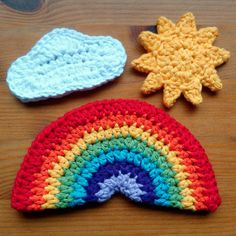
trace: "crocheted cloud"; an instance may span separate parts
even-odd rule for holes
[[[115,192],[120,192],[134,201],[156,205],[183,209],[213,211],[218,207],[221,201],[219,196],[213,171],[205,152],[198,142],[188,130],[164,112],[147,103],[133,100],[107,100],[94,102],[73,110],[49,125],[36,137],[26,155],[16,178],[12,195],[12,207],[22,211],[34,211],[55,208],[66,208],[84,204],[88,202],[103,202],[110,198]]]
[[[127,58],[125,50],[121,43],[117,40],[109,36],[89,36],[71,29],[59,28],[50,32],[37,42],[30,52],[16,60],[11,66],[7,75],[7,83],[12,93],[23,102],[37,101],[46,99],[50,97],[58,97],[75,91],[88,90],[103,84],[121,75],[124,69],[125,63]]]
[[[177,98],[183,93],[184,97],[193,104],[196,105],[202,102],[202,98],[201,93],[202,89],[202,85],[207,87],[213,91],[217,91],[222,88],[222,84],[215,68],[228,60],[231,54],[222,48],[211,46],[218,34],[217,27],[208,27],[197,30],[194,17],[192,13],[185,13],[176,24],[164,17],[160,17],[157,23],[158,34],[147,31],[142,32],[139,36],[139,40],[142,45],[148,52],[139,58],[132,61],[132,66],[137,70],[148,74],[142,87],[143,94],[150,94],[164,87],[164,93],[163,102],[165,106],[169,107],[173,106]]]

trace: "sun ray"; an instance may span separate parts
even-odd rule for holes
[[[168,35],[171,31],[175,31],[176,28],[174,23],[170,20],[163,16],[159,18],[157,22],[157,31],[159,34],[163,34],[167,33]]]
[[[149,52],[157,49],[159,47],[157,46],[161,44],[161,41],[160,36],[149,31],[143,31],[139,36],[139,41],[142,46]]]
[[[217,74],[217,70],[216,72],[215,68],[207,68],[205,72],[205,75],[201,80],[202,85],[209,88],[212,91],[217,91],[221,89],[222,89],[223,86],[221,81],[218,75]]]
[[[225,50],[225,49],[214,46],[209,46],[207,50],[208,54],[208,56],[210,59],[213,65],[216,67],[222,64],[227,61],[230,57],[230,55],[229,51]]]
[[[164,17],[160,17],[157,23],[158,31],[158,35],[147,31],[141,33],[139,37],[140,42],[148,52],[137,59],[132,61],[132,66],[137,70],[149,74],[146,79],[141,89],[143,93],[148,94],[155,92],[164,87],[163,103],[168,107],[173,106],[176,100],[182,93],[187,100],[196,105],[202,102],[202,98],[201,93],[202,89],[202,85],[207,87],[213,91],[217,91],[222,88],[222,84],[215,68],[228,60],[231,54],[224,49],[212,45],[218,34],[218,29],[215,27],[208,27],[197,30],[196,26],[195,19],[192,13],[187,13],[180,18],[176,25],[170,20]]]
[[[198,31],[198,43],[205,43],[212,44],[215,40],[218,35],[218,29],[215,27],[205,27],[207,28],[203,28]]]
[[[183,91],[183,94],[187,101],[191,102],[193,105],[197,105],[201,103],[202,101],[201,90],[202,92],[202,85],[200,81],[200,79],[197,80],[196,79],[194,83],[193,83],[187,88]]]
[[[142,87],[141,89],[144,94],[149,94],[154,92],[160,89],[163,85],[163,81],[160,75],[156,74],[152,72],[153,73],[149,73],[149,74],[144,82]]]
[[[174,84],[165,84],[164,87],[164,93],[163,102],[166,107],[172,107],[175,103],[177,99],[181,94],[181,92],[180,88],[179,88]]]
[[[155,70],[157,65],[155,57],[153,57],[152,53],[146,53],[148,54],[144,54],[137,59],[133,60],[132,62],[132,66],[136,69],[142,72],[148,73],[153,71]]]
[[[190,12],[189,12],[185,14],[184,14],[177,23],[176,25],[178,28],[183,30],[184,28],[188,28],[193,31],[194,31],[198,30],[196,28],[195,19],[194,15]]]

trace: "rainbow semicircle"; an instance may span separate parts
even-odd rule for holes
[[[142,101],[117,99],[93,102],[71,111],[48,126],[36,137],[26,155],[16,178],[12,194],[12,208],[23,211],[34,211],[47,209],[72,207],[90,202],[103,202],[107,200],[116,192],[120,192],[135,202],[147,203],[153,205],[163,206],[196,211],[214,211],[221,203],[213,170],[205,152],[199,143],[187,129],[163,111]]]

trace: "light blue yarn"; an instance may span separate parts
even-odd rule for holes
[[[120,192],[124,194],[127,197],[137,202],[141,202],[141,200],[140,196],[146,194],[146,192],[141,190],[140,188],[144,186],[143,185],[136,182],[137,176],[133,178],[130,177],[130,173],[126,174],[122,174],[120,171],[117,177],[113,175],[109,179],[105,179],[102,183],[98,183],[100,187],[100,190],[95,194],[98,198],[98,202],[104,202],[112,197],[112,195],[116,192]]]
[[[157,197],[155,204],[164,206],[170,206],[171,204],[170,199],[171,195],[167,192],[170,187],[166,180],[165,176],[161,176],[162,170],[156,167],[148,158],[143,156],[140,154],[129,151],[124,149],[125,150],[111,150],[105,154],[101,154],[99,157],[91,156],[91,160],[85,161],[86,163],[82,169],[80,174],[75,174],[75,182],[71,187],[75,190],[68,195],[73,198],[69,205],[72,206],[85,204],[83,199],[86,195],[85,187],[87,186],[86,180],[92,178],[93,173],[96,173],[99,167],[106,164],[108,162],[112,163],[118,159],[116,159],[118,156],[120,162],[121,161],[125,160],[130,163],[134,163],[137,166],[141,166],[144,170],[148,172],[150,168],[158,170],[155,172],[156,176],[153,180],[153,183],[155,187],[154,191]]]
[[[27,102],[43,100],[52,97],[59,97],[77,91],[88,90],[108,82],[121,75],[123,72],[127,57],[125,50],[120,41],[109,36],[89,36],[71,29],[63,28],[58,28],[48,33],[40,39],[30,51],[25,55],[13,62],[8,71],[6,80],[11,92],[19,99],[23,102]]]

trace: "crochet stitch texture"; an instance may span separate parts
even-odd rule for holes
[[[125,50],[121,42],[109,36],[89,36],[71,29],[63,28],[58,28],[48,33],[40,39],[32,49],[26,55],[19,58],[11,65],[7,74],[7,83],[12,93],[23,102],[29,102],[33,101],[44,100],[50,97],[59,97],[75,91],[88,90],[108,82],[121,75],[124,69],[125,63],[127,58]]]
[[[26,155],[16,178],[12,194],[12,207],[21,211],[36,211],[46,209],[71,207],[89,202],[103,202],[110,198],[115,192],[121,192],[133,201],[181,209],[213,211],[218,207],[221,201],[211,165],[204,150],[199,143],[187,129],[163,111],[142,101],[117,99],[113,100],[96,101],[80,107],[69,112],[45,128],[34,140]]]
[[[139,36],[139,43],[149,52],[132,61],[132,66],[137,70],[148,74],[141,89],[144,94],[150,94],[164,87],[163,103],[167,107],[172,107],[175,103],[177,98],[182,94],[190,102],[195,105],[202,103],[201,90],[202,92],[202,85],[213,91],[217,91],[222,88],[222,84],[215,68],[229,59],[230,53],[224,49],[213,46],[211,46],[218,34],[218,29],[215,27],[208,27],[197,30],[194,15],[189,12],[181,17],[177,24],[164,17],[160,17],[157,23],[157,28],[158,34],[147,31],[143,31]]]

